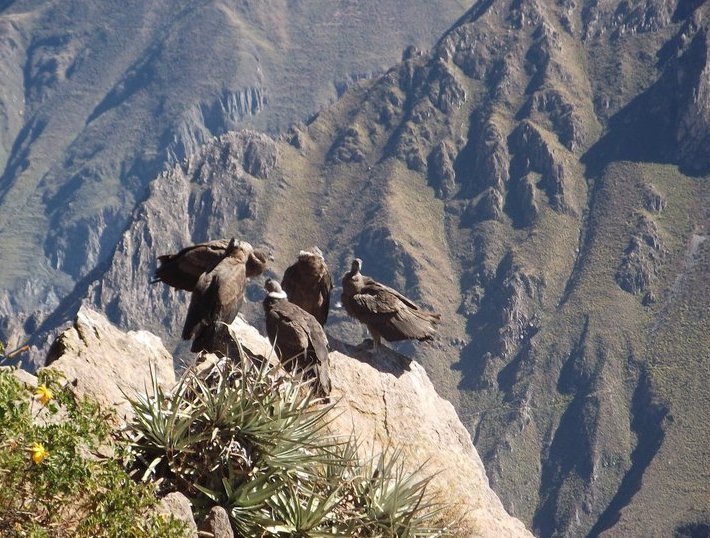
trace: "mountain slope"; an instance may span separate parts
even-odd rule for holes
[[[145,198],[147,185],[167,164],[175,164],[217,134],[239,127],[252,126],[275,133],[313,114],[336,98],[355,79],[382,71],[400,58],[402,49],[410,45],[427,46],[465,10],[458,0],[413,3],[396,0],[367,4],[347,0],[298,3],[277,0],[265,2],[210,0],[135,0],[118,3],[99,0],[47,1],[18,0],[0,3],[0,182],[0,259],[2,263],[0,309],[2,337],[14,345],[33,332],[68,293],[83,294],[111,254],[135,205]]]

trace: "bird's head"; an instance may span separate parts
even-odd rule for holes
[[[360,273],[362,265],[362,260],[359,258],[355,258],[352,262],[351,267],[351,271],[352,275],[355,275]]]
[[[320,248],[316,246],[314,246],[309,249],[300,251],[298,257],[299,260],[303,260],[315,257],[321,260],[325,260],[323,254]]]
[[[269,261],[269,255],[261,249],[254,249],[249,255],[246,264],[246,275],[251,278],[262,274],[268,265]]]
[[[238,241],[232,238],[225,252],[225,257],[235,258],[239,263],[247,263],[248,259],[254,250],[251,244],[245,241]]]
[[[266,280],[264,287],[267,292],[267,296],[271,298],[282,299],[287,299],[287,294],[283,291],[279,282],[270,278]]]

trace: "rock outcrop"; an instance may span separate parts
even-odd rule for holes
[[[171,492],[161,499],[156,509],[157,513],[164,517],[172,517],[184,524],[184,534],[186,538],[198,538],[198,530],[193,515],[192,506],[188,498],[183,494],[179,492]]]
[[[652,219],[644,215],[638,215],[637,222],[634,232],[624,252],[624,256],[615,276],[617,282],[622,289],[633,294],[645,294],[644,303],[651,302],[651,288],[657,279],[663,259],[667,251],[663,244],[657,227]]]
[[[362,457],[368,457],[388,446],[401,449],[406,456],[409,468],[413,471],[425,464],[425,474],[436,474],[431,484],[462,516],[462,528],[467,529],[465,536],[496,537],[531,536],[520,521],[507,514],[500,501],[489,485],[483,465],[466,430],[451,404],[438,395],[424,369],[420,364],[384,346],[374,353],[339,342],[333,342],[335,350],[330,353],[329,364],[332,387],[331,397],[336,401],[335,408],[337,416],[332,431],[347,438],[353,431],[362,444]],[[244,346],[256,355],[268,356],[270,348],[269,342],[239,317],[232,325]]]
[[[431,487],[452,505],[453,512],[461,516],[461,536],[500,537],[531,537],[520,521],[507,514],[496,494],[490,488],[483,465],[466,430],[451,404],[438,396],[422,365],[384,347],[375,354],[337,341],[329,359],[332,388],[331,398],[336,401],[332,433],[348,438],[353,431],[361,443],[362,457],[367,458],[387,447],[401,449],[412,473],[424,465],[423,474],[434,475]],[[150,371],[154,369],[160,382],[168,389],[175,383],[171,358],[158,338],[145,331],[122,332],[110,324],[101,313],[82,307],[72,327],[60,335],[51,348],[48,365],[64,374],[77,395],[90,396],[109,409],[116,409],[123,419],[129,414],[126,397],[150,387]],[[239,316],[232,326],[243,346],[256,356],[270,356],[271,344]],[[190,536],[195,536],[197,531],[188,499],[178,493],[172,493],[161,500],[158,511],[172,514],[187,523]],[[230,536],[229,528],[225,526],[225,514],[217,510],[206,519],[201,528],[212,533],[221,528],[219,536]]]
[[[146,331],[131,331],[124,333],[111,324],[104,315],[86,307],[81,307],[72,326],[61,334],[50,348],[46,362],[47,366],[62,373],[68,382],[73,386],[72,390],[79,396],[89,396],[108,409],[115,409],[119,419],[125,420],[132,415],[131,407],[126,398],[146,391],[151,385],[151,369],[155,372],[157,381],[165,387],[171,387],[175,382],[172,356],[167,351],[158,337]]]

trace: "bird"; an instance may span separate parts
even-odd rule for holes
[[[263,302],[267,334],[281,362],[289,369],[304,372],[304,378],[315,378],[315,389],[326,397],[330,391],[330,379],[328,367],[328,340],[323,328],[315,317],[297,305],[290,302],[278,281],[268,278],[264,286],[267,294]]]
[[[221,260],[210,270],[203,272],[199,277],[193,289],[182,333],[183,340],[194,339],[190,351],[197,352],[204,350],[212,352],[219,351],[225,353],[224,324],[231,324],[242,306],[247,276],[246,264],[254,248],[246,242],[233,239],[228,244]]]
[[[436,332],[436,326],[441,318],[440,314],[423,310],[412,301],[395,290],[361,274],[362,260],[357,257],[352,263],[350,271],[342,278],[342,304],[349,315],[367,326],[373,340],[373,350],[378,349],[382,337],[389,342],[412,339],[420,341],[432,340]]]
[[[328,317],[331,291],[333,287],[333,282],[331,274],[325,262],[322,251],[315,246],[307,250],[300,251],[297,261],[285,270],[281,283],[283,290],[288,296],[290,302],[297,305],[317,319],[321,326],[325,326]]]
[[[182,290],[190,291],[194,290],[199,278],[203,273],[211,271],[225,256],[229,241],[225,239],[219,239],[186,247],[174,254],[166,254],[158,257],[159,265],[155,271],[151,283],[163,282],[171,287]],[[246,276],[250,278],[260,275],[265,269],[270,258],[264,251],[256,249],[251,252],[246,263]]]
[[[247,259],[245,266],[247,278],[252,278],[261,275],[267,268],[269,261],[273,259],[272,257],[262,250],[258,249],[253,249]]]

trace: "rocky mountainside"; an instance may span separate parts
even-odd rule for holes
[[[542,536],[695,536],[710,529],[710,482],[707,478],[710,358],[710,242],[706,241],[710,219],[710,77],[708,5],[694,0],[603,1],[481,0],[444,35],[430,54],[408,49],[402,62],[377,78],[352,88],[333,106],[276,140],[254,132],[227,133],[156,179],[121,239],[108,269],[86,296],[126,328],[147,327],[175,342],[188,297],[148,282],[156,255],[205,238],[235,235],[273,249],[277,277],[305,245],[319,244],[338,279],[354,254],[364,259],[364,272],[400,289],[444,315],[440,338],[432,345],[400,347],[423,363],[441,393],[453,402],[479,450],[493,486],[506,508]],[[330,335],[357,344],[365,332],[336,309],[328,329]],[[256,323],[261,317],[258,303],[245,312]],[[262,296],[254,283],[248,295],[257,302]]]
[[[531,537],[522,523],[505,512],[499,499],[489,487],[484,468],[467,432],[450,403],[439,397],[422,367],[416,363],[404,367],[405,358],[389,350],[375,357],[345,344],[338,344],[340,350],[330,353],[330,370],[337,415],[330,427],[335,435],[347,438],[354,433],[361,441],[362,458],[368,458],[387,447],[401,449],[405,455],[409,471],[414,472],[423,465],[426,475],[436,474],[430,486],[460,518],[461,536],[496,537]],[[172,358],[158,338],[146,331],[123,333],[110,324],[103,315],[84,306],[71,327],[57,339],[48,358],[50,368],[60,371],[78,394],[91,396],[109,409],[118,408],[120,418],[129,415],[132,410],[126,399],[141,393],[151,384],[150,371],[155,371],[160,383],[168,389],[175,384]],[[238,318],[232,326],[242,345],[254,356],[269,357],[271,349],[270,343],[251,326]],[[198,369],[210,365],[209,358]]]
[[[177,163],[215,135],[248,125],[274,134],[311,115],[337,98],[354,80],[383,71],[400,59],[402,49],[411,45],[428,46],[465,11],[459,0],[355,2],[348,0],[319,0],[306,2],[229,0],[132,0],[124,3],[101,0],[0,1],[0,263],[0,338],[14,346],[33,334],[67,295],[84,295],[88,284],[101,274],[135,206],[147,196],[146,186],[166,165]]]

